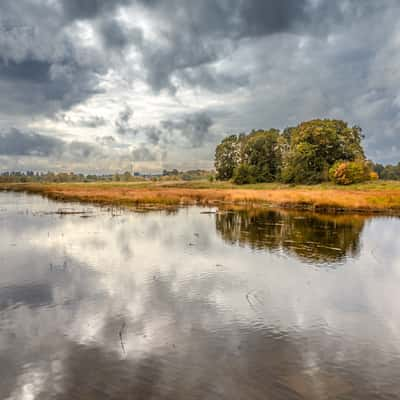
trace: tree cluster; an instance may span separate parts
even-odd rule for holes
[[[396,165],[390,165],[390,164],[385,166],[381,164],[378,163],[373,165],[373,167],[374,171],[378,174],[379,178],[379,179],[386,180],[400,180],[400,162]]]
[[[215,154],[215,166],[218,180],[231,180],[239,184],[280,181],[286,183],[296,183],[312,184],[329,180],[334,174],[332,167],[338,167],[342,162],[341,173],[346,173],[361,165],[364,172],[368,170],[361,178],[357,175],[357,179],[366,180],[370,178],[370,167],[366,160],[361,142],[363,138],[361,128],[357,126],[349,127],[346,122],[339,120],[318,119],[304,122],[295,127],[290,127],[280,131],[276,129],[264,130],[253,130],[250,134],[231,135],[227,137],[217,146]],[[349,178],[345,180],[347,184],[351,180],[350,171]],[[349,164],[355,162],[359,164]]]

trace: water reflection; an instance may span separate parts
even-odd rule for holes
[[[266,399],[373,399],[396,398],[400,390],[397,372],[400,366],[400,303],[396,301],[400,280],[400,222],[394,218],[348,219],[286,214],[201,214],[198,208],[182,209],[171,215],[159,212],[146,214],[122,212],[113,217],[107,210],[95,209],[93,218],[45,213],[58,208],[58,204],[36,197],[0,193],[1,224],[0,234],[0,399]],[[346,268],[309,268],[312,261],[344,264]],[[328,252],[321,245],[341,249],[340,254]],[[296,251],[303,246],[309,246],[306,252]],[[296,241],[296,249],[286,244]],[[310,241],[320,244],[310,248]],[[252,241],[246,240],[251,230]],[[259,235],[252,225],[259,226]],[[232,245],[232,241],[246,246]]]
[[[359,215],[327,215],[312,213],[304,213],[284,211],[251,209],[232,212],[219,212],[216,217],[216,229],[221,235],[223,239],[233,244],[248,245],[254,249],[268,249],[274,251],[282,251],[296,256],[311,263],[329,263],[343,262],[346,257],[356,257],[360,250],[360,237],[367,217]]]

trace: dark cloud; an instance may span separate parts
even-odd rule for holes
[[[51,63],[45,61],[29,60],[20,63],[13,61],[6,61],[2,60],[0,63],[0,75],[4,79],[13,80],[32,81],[40,84],[50,80],[50,73]]]
[[[239,34],[244,37],[255,36],[261,36],[279,32],[291,31],[298,23],[304,23],[310,20],[307,11],[308,0],[281,0],[277,1],[271,0],[248,0],[241,2],[239,14],[240,16],[240,23]]]
[[[294,29],[299,22],[305,23],[310,21],[313,14],[320,12],[321,6],[311,8],[309,0],[283,0],[278,2],[274,0],[233,0],[228,2],[221,0],[205,0],[201,2],[190,0],[183,2],[179,0],[172,0],[169,4],[159,1],[138,1],[145,7],[154,11],[158,17],[182,23],[186,33],[189,31],[193,37],[197,33],[199,38],[204,37],[230,38],[237,39],[245,37],[260,36]],[[178,32],[180,27],[171,24]],[[179,13],[175,12],[179,8]]]
[[[250,83],[250,78],[248,74],[242,72],[226,73],[217,71],[214,67],[208,65],[204,65],[196,68],[188,68],[178,73],[179,79],[189,86],[195,88],[204,88],[216,93],[228,93],[234,89],[246,87]]]
[[[63,165],[83,165],[93,163],[100,163],[105,166],[110,165],[114,162],[119,162],[126,166],[133,162],[142,162],[155,161],[160,158],[160,160],[165,151],[161,153],[159,148],[155,146],[148,146],[142,143],[132,150],[131,146],[126,143],[120,143],[112,136],[105,136],[96,138],[96,143],[75,140],[67,141],[34,132],[25,132],[14,128],[4,132],[0,132],[0,157],[9,156],[20,159],[21,163],[18,165],[35,165],[33,164],[26,164],[24,160],[32,159],[39,160],[48,160],[50,163],[59,162]]]
[[[177,74],[181,79],[185,77],[182,73],[188,70],[200,67],[217,61],[223,50],[222,45],[205,42],[198,42],[198,39],[187,35],[183,35],[179,32],[166,35],[167,43],[160,44],[158,43],[146,43],[141,46],[141,51],[143,62],[145,68],[147,81],[154,91],[158,92],[163,89],[167,89],[173,93],[177,90],[177,84],[172,82],[173,75]]]
[[[176,137],[176,144],[185,144],[191,147],[199,147],[201,146],[210,139],[210,129],[214,123],[212,119],[207,113],[196,113],[194,114],[184,115],[183,117],[173,120],[162,121],[161,125],[164,130],[175,137]],[[179,143],[183,139],[184,143]]]
[[[129,43],[129,33],[127,29],[121,24],[115,20],[106,19],[101,22],[100,27],[100,32],[102,36],[105,46],[109,48],[122,48],[126,47]]]
[[[195,148],[203,145],[212,138],[210,130],[214,123],[212,117],[205,112],[183,114],[167,120],[162,120],[159,125],[155,125],[135,126],[132,120],[133,112],[130,107],[126,107],[119,115],[115,123],[117,132],[122,136],[127,135],[133,137],[142,137],[149,143],[153,145],[162,145],[160,146],[174,145],[178,147],[191,147]]]
[[[90,19],[95,18],[102,14],[110,14],[117,8],[124,5],[127,5],[133,1],[129,0],[64,0],[60,0],[66,17],[71,20]]]
[[[102,154],[99,148],[95,145],[87,142],[75,141],[67,142],[63,140],[34,132],[25,132],[14,128],[4,132],[0,132],[0,155],[7,156],[21,156],[44,157],[61,157],[65,159],[76,160],[81,160],[86,158],[98,156]]]
[[[136,44],[140,50],[148,82],[156,92],[166,89],[174,94],[180,85],[197,86],[203,85],[211,91],[230,90],[244,86],[249,79],[244,72],[240,74],[222,74],[216,69],[209,68],[211,64],[215,63],[229,55],[240,42],[246,39],[263,37],[279,33],[296,33],[304,35],[325,35],[329,33],[332,25],[351,21],[374,11],[370,1],[355,6],[347,1],[337,2],[320,1],[313,4],[310,0],[233,0],[229,2],[213,0],[207,0],[200,2],[193,0],[184,1],[176,0],[167,3],[158,1],[148,2],[144,1],[138,2],[151,11],[160,28],[156,28],[161,40],[140,41]],[[252,60],[245,60],[246,64]]]
[[[143,145],[132,151],[133,161],[138,162],[155,161],[157,158],[157,153],[151,150],[147,147]]]
[[[66,155],[70,157],[74,160],[78,160],[94,158],[103,154],[99,150],[94,144],[78,141],[71,141],[66,147]]]
[[[61,62],[41,61],[30,59],[19,62],[10,60],[5,61],[0,58],[0,86],[3,92],[9,93],[5,110],[9,112],[17,112],[46,114],[53,113],[59,110],[68,109],[72,106],[85,100],[96,93],[100,93],[98,86],[99,78],[98,73],[103,70],[101,66],[91,65],[81,65],[73,58]]]
[[[133,111],[131,107],[125,105],[125,109],[119,113],[119,115],[116,121],[115,122],[116,127],[119,134],[124,135],[128,133],[133,133],[133,131],[131,127],[131,120],[133,116]]]
[[[65,17],[54,2],[34,2],[30,0],[21,0],[17,7],[15,3],[10,0],[4,0],[0,5],[0,89],[2,93],[8,93],[7,98],[0,94],[1,111],[18,115],[45,114],[51,114],[59,110],[67,109],[99,92],[99,77],[107,71],[109,67],[104,61],[104,57],[96,48],[86,46],[69,31]]]
[[[143,131],[149,143],[155,145],[159,144],[162,138],[163,132],[162,130],[155,126],[148,126],[143,128]]]
[[[148,125],[140,126],[134,124],[133,117],[134,113],[132,108],[128,106],[124,106],[126,107],[119,113],[117,118],[115,121],[116,132],[122,136],[127,136],[131,138],[134,138],[141,135],[146,141],[153,145],[158,145],[163,139],[165,143],[168,139],[166,136],[166,131],[155,125]]]
[[[235,0],[228,2],[213,0],[206,0],[202,2],[191,0],[184,2],[177,0],[168,3],[157,1],[123,1],[111,2],[90,0],[83,3],[64,0],[63,5],[68,15],[75,19],[86,19],[95,18],[100,19],[99,30],[106,48],[123,48],[129,45],[135,46],[140,52],[147,82],[157,92],[167,88],[171,93],[175,93],[180,84],[200,86],[212,90],[226,90],[242,86],[247,82],[246,76],[242,74],[229,76],[207,66],[225,57],[242,38],[258,37],[275,33],[291,31],[297,27],[305,26],[315,20],[312,15],[318,15],[318,21],[325,17],[320,9],[311,10],[307,0],[286,0],[279,2],[273,1],[253,0],[249,1]],[[155,21],[154,30],[155,35],[145,40],[141,29],[137,27],[128,29],[122,21],[109,18],[118,6],[140,5],[151,13],[151,18]],[[196,72],[196,68],[202,68],[201,72]]]
[[[0,80],[12,80],[16,84],[8,90],[26,91],[26,86],[18,85],[18,80],[33,82],[35,86],[29,87],[28,92],[33,93],[27,102],[38,104],[43,110],[51,105],[42,103],[57,100],[55,107],[66,109],[98,92],[98,77],[106,72],[112,65],[107,54],[94,55],[95,51],[92,47],[90,53],[84,56],[90,61],[82,65],[80,51],[88,51],[87,47],[82,46],[80,40],[63,31],[76,21],[84,20],[90,23],[95,20],[92,26],[103,39],[105,50],[135,46],[140,53],[147,83],[156,91],[167,89],[174,94],[181,85],[203,87],[213,91],[226,91],[245,86],[248,82],[249,74],[242,71],[238,73],[220,71],[212,65],[230,54],[242,39],[265,36],[281,32],[322,33],[320,27],[328,29],[330,21],[339,21],[362,16],[375,10],[370,0],[360,3],[319,1],[313,6],[310,0],[233,0],[229,2],[220,0],[188,1],[173,0],[169,2],[136,0],[60,0],[60,8],[51,2],[42,4],[27,0],[23,0],[20,14],[11,0],[5,0],[0,9],[4,17],[0,22],[0,29],[4,36],[0,41]],[[140,6],[148,12],[153,23],[153,36],[143,35],[141,26],[133,21],[129,27],[125,21],[114,18],[120,7]],[[23,101],[22,96],[16,96],[19,102]]]
[[[23,132],[15,128],[4,132],[0,132],[0,155],[17,156],[30,156],[47,157],[61,150],[64,146],[64,142],[58,139],[32,132]]]

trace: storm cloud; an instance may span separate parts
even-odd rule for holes
[[[131,122],[133,115],[133,111],[131,107],[127,106],[125,106],[125,108],[121,111],[120,112],[116,121],[115,122],[116,127],[119,134],[124,135],[128,133],[135,133],[133,129],[131,127]]]
[[[143,145],[138,148],[132,151],[133,161],[153,161],[157,159],[157,153],[153,152],[148,148]]]
[[[128,0],[116,0],[112,1],[106,0],[61,0],[61,4],[67,19],[74,20],[91,19],[103,14],[107,14],[111,13],[120,6],[127,5],[132,1]]]
[[[58,139],[32,132],[23,132],[15,128],[8,131],[0,132],[0,155],[19,156],[35,156],[46,157],[60,151],[64,146],[64,142]]]
[[[213,124],[213,121],[211,117],[205,113],[198,113],[191,115],[185,115],[179,119],[173,120],[162,121],[161,125],[164,130],[168,132],[169,136],[175,134],[178,140],[181,138],[185,139],[188,145],[192,147],[199,147],[210,139],[210,129]]]
[[[26,132],[13,128],[8,131],[0,132],[0,156],[21,156],[44,157],[64,157],[65,159],[76,160],[102,154],[101,149],[94,144],[75,140],[69,142],[58,138],[30,131]]]
[[[137,158],[160,160],[160,154],[168,154],[168,166],[181,164],[179,149],[185,149],[186,164],[212,166],[214,145],[225,134],[272,127],[283,128],[309,118],[340,118],[364,128],[367,156],[379,162],[397,162],[400,158],[399,132],[400,128],[400,26],[400,3],[395,0],[340,0],[336,1],[322,0],[172,0],[168,2],[157,0],[19,0],[3,0],[0,4],[0,126],[3,157],[48,157],[60,150],[72,157],[86,157],[88,165],[95,163],[105,142],[98,142],[96,138],[116,136],[119,140],[107,144],[120,155],[123,151],[131,157],[133,149],[139,151]]]
[[[137,125],[133,119],[133,110],[127,107],[120,112],[115,122],[117,128],[117,132],[122,136],[141,137],[147,142],[153,145],[160,144],[164,146],[171,145],[196,148],[202,146],[213,138],[210,129],[214,123],[213,118],[205,112],[187,113],[175,116],[169,119],[163,120],[157,125]]]
[[[43,161],[48,161],[58,166],[74,166],[81,168],[88,160],[97,165],[91,168],[92,171],[98,171],[107,172],[107,168],[111,166],[117,166],[121,169],[126,170],[130,170],[133,162],[137,165],[144,163],[152,162],[162,158],[165,154],[165,150],[161,151],[158,147],[148,146],[144,143],[133,147],[126,142],[122,142],[111,136],[97,137],[95,142],[76,140],[69,141],[32,131],[23,131],[12,127],[9,131],[0,131],[0,158],[8,158],[12,157],[16,162],[7,164],[14,165],[42,165]]]

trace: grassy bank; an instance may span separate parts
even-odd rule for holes
[[[186,182],[178,181],[168,181],[166,182],[108,183],[36,183],[0,184],[0,190],[24,191],[43,195],[56,200],[88,202],[106,205],[129,206],[149,206],[164,207],[178,205],[224,205],[269,206],[324,211],[338,211],[396,213],[400,213],[400,183],[388,181],[374,182],[343,187],[326,184],[311,186],[297,186],[293,187],[279,184],[264,184],[237,186],[230,183],[199,181]]]

